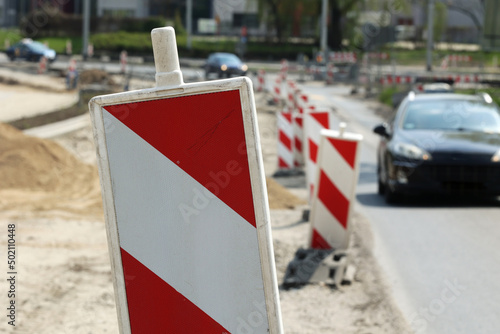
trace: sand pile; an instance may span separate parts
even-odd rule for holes
[[[297,197],[276,181],[270,177],[266,178],[266,179],[269,202],[270,209],[292,209],[297,207],[303,205],[307,204],[307,202]]]
[[[55,210],[59,211],[90,214],[102,214],[102,208],[98,176],[96,167],[82,163],[74,156],[56,143],[51,141],[26,136],[20,131],[8,125],[0,123],[0,210],[11,210],[22,207],[24,210],[37,211]]]

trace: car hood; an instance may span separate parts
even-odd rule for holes
[[[493,154],[500,149],[500,133],[491,133],[467,131],[452,131],[446,130],[442,131],[418,130],[405,131],[400,131],[399,135],[400,139],[424,149],[432,154],[438,153],[455,152],[477,154]]]

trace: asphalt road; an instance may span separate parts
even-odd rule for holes
[[[500,213],[498,201],[451,199],[414,199],[398,206],[388,206],[377,193],[376,174],[376,148],[379,138],[371,132],[372,128],[381,121],[362,99],[349,96],[350,87],[326,87],[322,84],[302,86],[304,92],[309,94],[315,105],[336,108],[338,118],[348,122],[347,131],[357,132],[364,135],[356,206],[356,210],[366,216],[371,222],[375,237],[375,253],[392,287],[393,294],[404,315],[416,333],[492,333],[500,333],[500,250],[497,245],[500,238]]]

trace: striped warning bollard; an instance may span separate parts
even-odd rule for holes
[[[263,69],[259,69],[261,70],[258,70],[258,76],[257,91],[260,92],[265,91],[265,72]]]
[[[68,55],[72,55],[72,42],[69,38],[66,42],[66,54]]]
[[[41,57],[39,62],[38,73],[38,74],[42,74],[46,72],[47,70],[47,58],[45,57]]]
[[[282,59],[281,62],[281,68],[280,72],[281,78],[283,81],[286,80],[288,72],[288,61],[286,59]]]
[[[304,136],[303,121],[303,114],[295,113],[293,117],[293,130],[294,138],[293,142],[294,154],[294,163],[295,167],[302,167],[304,164],[303,140]]]
[[[308,108],[309,104],[309,99],[307,94],[299,93],[297,99],[297,111],[301,114]]]
[[[320,249],[347,249],[351,230],[349,222],[352,210],[359,170],[359,163],[360,143],[363,137],[359,134],[349,133],[343,133],[343,128],[341,131],[321,130],[320,147],[317,160],[318,165],[317,185],[312,199],[310,216],[311,228],[309,243],[311,248]]]
[[[329,63],[327,67],[326,80],[326,84],[329,85],[333,84],[334,78],[334,65],[333,63]]]
[[[311,111],[303,114],[304,118],[304,154],[306,170],[306,180],[311,200],[314,191],[317,169],[317,157],[320,139],[320,131],[323,129],[328,129],[331,127],[332,117],[330,112],[326,111]]]
[[[123,50],[120,54],[120,59],[121,73],[125,73],[126,72],[127,60],[127,51]]]
[[[294,135],[294,129],[292,116],[292,112],[288,111],[289,112],[279,112],[277,115],[278,139],[278,169],[292,169],[294,166],[294,147],[293,143]]]
[[[282,83],[282,81],[280,76],[278,76],[274,82],[273,88],[272,92],[273,98],[274,103],[277,104],[280,102],[282,93],[281,89]]]

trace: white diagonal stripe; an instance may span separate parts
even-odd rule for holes
[[[343,228],[339,221],[335,218],[321,201],[315,196],[311,210],[311,228],[315,228],[321,235],[330,245],[332,248],[339,249],[346,249],[348,240],[347,235],[347,230]]]
[[[319,169],[324,171],[330,179],[344,196],[347,200],[351,201],[355,190],[355,175],[354,171],[351,167],[339,153],[326,137],[322,137],[321,142],[322,148],[318,151],[322,154],[318,159]]]

